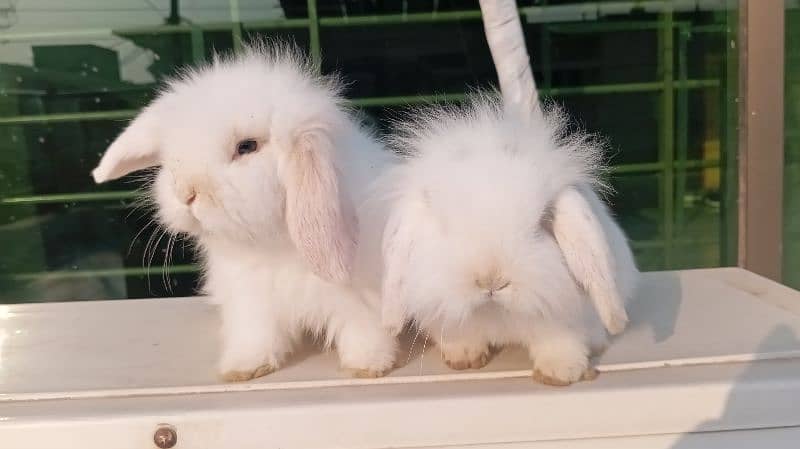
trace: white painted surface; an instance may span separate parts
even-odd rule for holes
[[[150,448],[157,423],[167,422],[178,427],[179,448],[331,447],[354,448],[457,446],[492,443],[486,447],[587,448],[788,447],[800,422],[800,294],[737,268],[647,274],[640,301],[632,307],[632,326],[598,362],[605,371],[596,381],[561,389],[538,385],[526,378],[530,363],[521,351],[505,351],[483,370],[461,373],[447,370],[430,344],[422,358],[415,354],[410,362],[387,379],[353,381],[337,371],[334,357],[312,353],[286,369],[252,383],[229,385],[216,382],[213,366],[216,350],[214,312],[198,299],[25,305],[0,307],[0,448]],[[748,363],[722,363],[733,356],[759,359],[781,357]],[[694,366],[656,367],[667,359],[678,366],[693,360]],[[705,432],[755,429],[761,431],[711,434]],[[643,363],[651,368],[630,370]]]
[[[216,378],[215,365],[218,350],[216,313],[200,298],[14,305],[0,307],[0,400],[62,396],[72,397],[81,392],[105,390],[117,394],[134,394],[140,389],[180,388],[184,391],[206,391],[271,388],[263,384],[308,381],[348,382],[348,376],[338,371],[334,354],[321,354],[313,349],[295,358],[295,363],[279,372],[246,384],[223,384]],[[781,308],[791,306],[796,292],[739,269],[720,269],[646,274],[639,300],[631,306],[631,326],[598,361],[602,370],[610,370],[670,361],[674,364],[690,358],[701,363],[715,357],[766,355],[800,350],[800,316]],[[442,364],[435,348],[428,343],[424,357],[418,356],[426,338],[420,334],[411,358],[402,357],[405,366],[395,371],[390,377],[447,376],[458,378],[531,369],[523,350],[506,350],[481,371],[454,372]],[[379,379],[357,381],[366,384],[385,382]]]
[[[768,449],[796,449],[800,436],[800,428],[784,428],[777,429],[746,431],[733,431],[681,434],[639,436],[635,437],[570,440],[482,445],[480,449],[635,449],[706,449],[714,447],[732,449],[762,447],[766,437],[769,442]],[[453,446],[428,447],[428,449],[437,449],[452,448]]]

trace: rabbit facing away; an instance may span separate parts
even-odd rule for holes
[[[391,204],[383,239],[384,262],[382,319],[386,327],[396,334],[410,319],[438,345],[447,364],[454,369],[480,368],[489,362],[491,348],[514,344],[526,346],[533,361],[534,379],[551,385],[567,385],[596,375],[589,361],[590,355],[605,348],[609,334],[621,333],[627,322],[625,302],[633,295],[638,275],[626,238],[595,191],[602,146],[587,135],[567,132],[565,115],[554,109],[530,119],[512,111],[491,95],[481,95],[463,108],[447,106],[418,111],[415,119],[400,126],[393,146],[407,156],[405,161],[385,174],[374,194]]]
[[[92,175],[99,184],[148,167],[158,167],[149,192],[156,206],[158,222],[171,233],[191,237],[203,260],[204,291],[220,309],[222,345],[219,370],[224,380],[241,381],[261,376],[280,368],[302,336],[309,332],[327,347],[336,346],[342,367],[357,376],[382,376],[394,366],[396,339],[380,326],[379,287],[380,241],[373,247],[358,244],[363,227],[361,205],[369,184],[393,159],[345,106],[336,79],[316,75],[310,62],[292,45],[257,43],[238,56],[217,58],[207,66],[191,69],[167,83],[155,100],[144,109],[109,147]]]

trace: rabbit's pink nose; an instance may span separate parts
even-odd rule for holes
[[[196,197],[197,196],[195,191],[193,189],[187,197],[186,197],[184,201],[187,206],[192,204],[195,201]]]
[[[510,285],[510,281],[506,279],[495,270],[492,270],[482,275],[475,278],[475,285],[480,289],[485,291],[491,295],[505,289]]]

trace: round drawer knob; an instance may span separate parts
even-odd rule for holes
[[[154,432],[153,440],[156,446],[161,449],[167,449],[171,448],[175,446],[177,442],[177,434],[175,428],[172,426],[163,424]]]

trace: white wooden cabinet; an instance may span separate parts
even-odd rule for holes
[[[334,355],[304,351],[285,369],[254,382],[222,384],[215,377],[217,319],[214,310],[199,298],[15,305],[0,307],[0,449],[106,448],[133,449],[155,448],[153,437],[160,424],[170,424],[177,434],[176,449],[457,447],[562,449],[567,448],[800,448],[800,293],[737,268],[647,273],[637,302],[631,306],[632,325],[597,362],[602,373],[597,380],[564,388],[542,386],[529,380],[530,364],[522,349],[507,349],[482,370],[463,372],[448,371],[429,342],[422,357],[423,335],[418,339],[408,363],[384,379],[351,379],[338,371]]]

